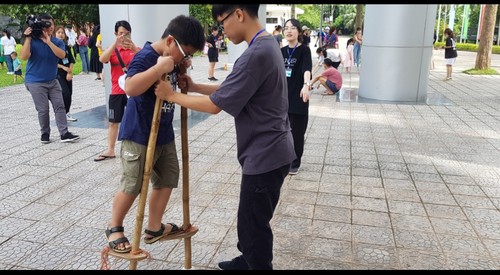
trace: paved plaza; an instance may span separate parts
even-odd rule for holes
[[[364,102],[356,94],[360,78],[356,69],[350,76],[344,72],[344,91],[335,96],[325,96],[315,89],[310,101],[310,115],[302,166],[298,174],[285,179],[280,200],[271,224],[275,234],[274,267],[281,270],[306,269],[354,270],[465,269],[499,270],[500,266],[500,76],[472,76],[460,72],[474,66],[476,53],[460,52],[451,81],[443,81],[446,74],[443,50],[435,50],[436,69],[429,72],[428,101],[421,103]],[[74,143],[61,143],[51,109],[51,144],[41,145],[37,114],[30,95],[22,84],[1,89],[0,133],[0,270],[97,270],[101,261],[100,252],[107,244],[104,231],[110,218],[113,196],[119,183],[121,168],[119,158],[98,162],[92,160],[106,148],[107,124],[104,86],[92,74],[75,76],[72,108],[71,112],[79,121],[69,123],[69,130],[82,138]],[[236,218],[241,172],[236,156],[234,119],[225,112],[213,116],[194,112],[190,115],[188,132],[190,220],[200,231],[191,238],[192,268],[198,270],[217,269],[217,263],[237,256]],[[165,241],[149,245],[141,241],[141,246],[152,258],[138,262],[138,270],[169,269],[185,269],[184,240]],[[163,220],[182,225],[182,176],[178,188],[174,191]],[[195,80],[207,82],[208,57],[194,57],[191,75]],[[137,209],[137,200],[124,223],[126,234],[132,242]],[[214,75],[221,81],[230,73],[223,69],[228,57],[222,53]],[[129,262],[109,256],[111,269],[129,269]],[[178,157],[182,164],[180,122],[176,120]],[[492,67],[500,72],[500,55],[492,55]],[[115,150],[118,156],[121,142]]]

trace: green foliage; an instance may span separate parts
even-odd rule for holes
[[[465,73],[471,75],[499,75],[499,74],[496,70],[492,68],[490,68],[483,70],[471,69],[463,71]]]
[[[198,19],[204,28],[206,34],[210,34],[210,28],[212,25],[216,25],[216,23],[212,18],[211,8],[211,4],[192,4],[190,5],[189,6],[189,15],[194,17]]]
[[[464,43],[457,43],[456,45],[456,49],[460,51],[464,51],[477,52],[479,46],[478,44]],[[500,46],[498,46],[494,45],[492,48],[492,54],[500,54]],[[435,48],[440,48],[444,46],[446,44],[443,42],[436,42],[434,45]]]
[[[323,10],[324,16],[328,16],[328,11],[334,10],[333,15],[333,23],[328,25],[336,26],[337,30],[341,30],[341,34],[349,34],[354,33],[354,29],[356,13],[356,5],[352,4],[334,4],[336,5],[323,4]],[[320,25],[321,15],[321,5],[314,4],[297,4],[297,7],[304,10],[304,14],[298,15],[297,19],[302,23],[300,24],[306,25],[312,29],[319,29]],[[323,22],[323,26],[326,26],[327,22]]]
[[[13,75],[9,75],[5,73],[7,73],[7,66],[5,62],[4,64],[5,68],[3,69],[0,68],[0,88],[6,87],[14,85],[24,84],[24,82],[19,76],[17,80],[17,84],[13,84]],[[74,65],[73,71],[73,75],[77,75],[81,73],[82,69],[81,60],[79,54],[78,57],[75,61],[77,62]],[[21,60],[21,66],[23,74],[24,78],[26,74],[26,70],[27,60]],[[16,47],[16,52],[20,52],[21,48],[21,44],[17,44]]]
[[[21,29],[25,24],[26,16],[30,14],[37,15],[41,13],[49,13],[54,19],[56,25],[60,24],[64,25],[73,24],[79,28],[88,24],[99,24],[99,8],[98,4],[16,4],[14,5],[0,5],[0,14],[19,20],[19,28]]]
[[[298,15],[297,18],[301,23],[302,25],[306,25],[307,26],[311,29],[315,29],[319,28],[320,20],[320,6],[318,5],[313,5],[297,4],[296,6],[299,8],[304,10],[304,14]]]

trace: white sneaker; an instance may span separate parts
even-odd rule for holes
[[[13,72],[7,72],[7,74],[12,75],[15,73]]]
[[[70,113],[67,113],[67,121],[77,121],[77,119],[73,117],[72,117]]]

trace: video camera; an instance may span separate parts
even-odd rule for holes
[[[26,23],[32,30],[31,36],[36,38],[40,38],[42,36],[43,32],[43,28],[47,28],[51,26],[51,22],[49,21],[45,21],[41,20],[38,16],[32,15],[28,15],[26,19]]]

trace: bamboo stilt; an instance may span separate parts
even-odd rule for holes
[[[151,129],[147,147],[146,156],[143,179],[138,204],[134,233],[134,237],[132,243],[132,250],[128,253],[118,253],[108,249],[104,252],[112,256],[128,260],[130,261],[129,270],[136,270],[138,261],[149,258],[149,253],[139,248],[141,238],[144,215],[153,162],[161,115],[161,108],[163,104],[163,100],[157,98],[155,104]],[[172,235],[168,235],[160,239],[159,241],[169,240],[183,238],[185,246],[185,262],[184,269],[192,269],[191,260],[191,237],[198,232],[198,228],[191,225],[190,221],[189,204],[189,158],[187,132],[188,128],[187,121],[187,109],[181,106],[181,132],[182,154],[183,188],[182,201],[183,199],[183,232]],[[186,68],[179,66],[181,74],[186,72]],[[185,88],[180,91],[186,95],[187,91]],[[166,75],[162,75],[161,81],[165,81]]]
[[[188,139],[188,127],[187,123],[188,111],[186,107],[181,107],[181,133],[182,155],[183,189],[182,199],[183,203],[183,229],[186,230],[191,227],[190,219],[189,204],[189,162]],[[191,245],[191,237],[186,237],[188,238],[184,238],[185,254],[185,261],[184,268],[188,270],[192,268],[192,261],[191,254],[192,256]],[[180,66],[181,74],[186,73],[186,69],[184,66]],[[180,93],[187,94],[187,89],[183,88]]]
[[[161,108],[164,101],[157,97],[155,104],[153,117],[147,149],[146,156],[143,179],[139,200],[134,231],[134,236],[132,244],[132,249],[130,254],[134,254],[141,251],[139,247],[141,238],[143,221],[144,219],[145,206],[148,193],[149,183],[150,178],[153,164],[154,152],[155,152],[161,114]],[[129,269],[134,270],[137,268],[138,260],[130,259]],[[164,82],[166,75],[161,77]]]

